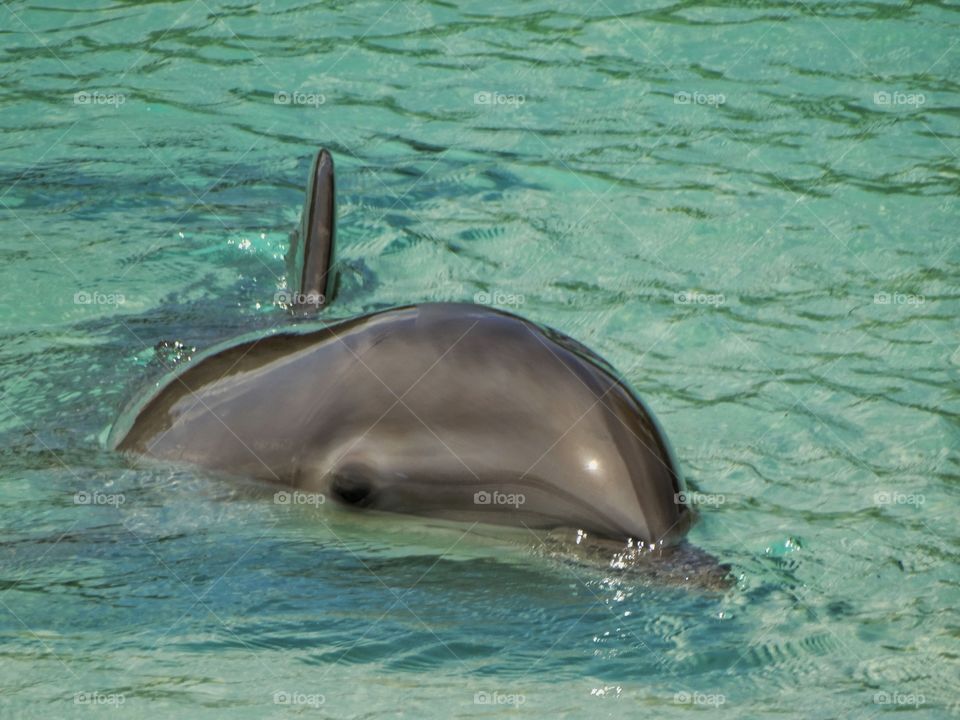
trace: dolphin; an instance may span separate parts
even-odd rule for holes
[[[246,337],[212,348],[170,374],[151,393],[134,403],[115,424],[108,443],[119,451],[169,462],[186,463],[320,495],[339,506],[464,522],[544,529],[572,529],[599,538],[652,548],[675,545],[691,525],[694,511],[685,502],[686,488],[671,447],[653,413],[610,365],[582,344],[556,331],[491,307],[465,303],[426,303],[399,307],[304,330],[302,324],[266,337]],[[321,149],[312,166],[300,228],[290,243],[298,291],[290,303],[293,313],[318,313],[329,305],[336,291],[334,173],[332,156]]]

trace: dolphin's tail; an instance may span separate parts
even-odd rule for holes
[[[315,311],[329,303],[332,299],[336,289],[337,274],[335,268],[335,183],[333,158],[326,149],[320,149],[312,165],[299,230],[293,233],[291,240],[290,256],[293,266],[293,278],[295,285],[294,308],[301,311]]]

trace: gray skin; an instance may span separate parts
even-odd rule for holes
[[[693,514],[676,496],[685,490],[670,449],[652,414],[603,361],[569,338],[515,316],[477,305],[444,303],[408,306],[357,318],[308,333],[279,334],[214,350],[169,380],[114,430],[112,442],[118,450],[175,462],[184,462],[318,493],[345,505],[458,521],[544,528],[576,528],[598,537],[660,545],[680,538],[689,526]],[[490,504],[477,503],[477,493],[502,493]]]

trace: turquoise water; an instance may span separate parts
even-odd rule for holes
[[[956,523],[960,476],[957,196],[960,189],[960,13],[955,3],[828,3],[551,3],[224,3],[7,2],[0,9],[0,234],[0,480],[0,713],[5,717],[86,717],[115,709],[128,717],[678,717],[717,711],[736,717],[947,717],[960,715],[960,532]],[[311,154],[324,144],[338,162],[341,316],[418,300],[472,299],[479,294],[587,343],[623,371],[665,426],[702,511],[690,540],[733,566],[738,584],[724,593],[665,585],[609,568],[564,562],[536,541],[274,503],[215,477],[159,466],[135,467],[103,449],[102,437],[123,406],[171,364],[234,334],[283,325],[275,294],[287,286],[283,253],[298,216]]]

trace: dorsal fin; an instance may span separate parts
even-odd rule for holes
[[[311,167],[299,233],[295,234],[293,252],[295,279],[297,283],[294,307],[301,311],[314,311],[330,303],[336,290],[335,251],[335,218],[336,212],[334,163],[331,154],[325,149],[320,149]]]

